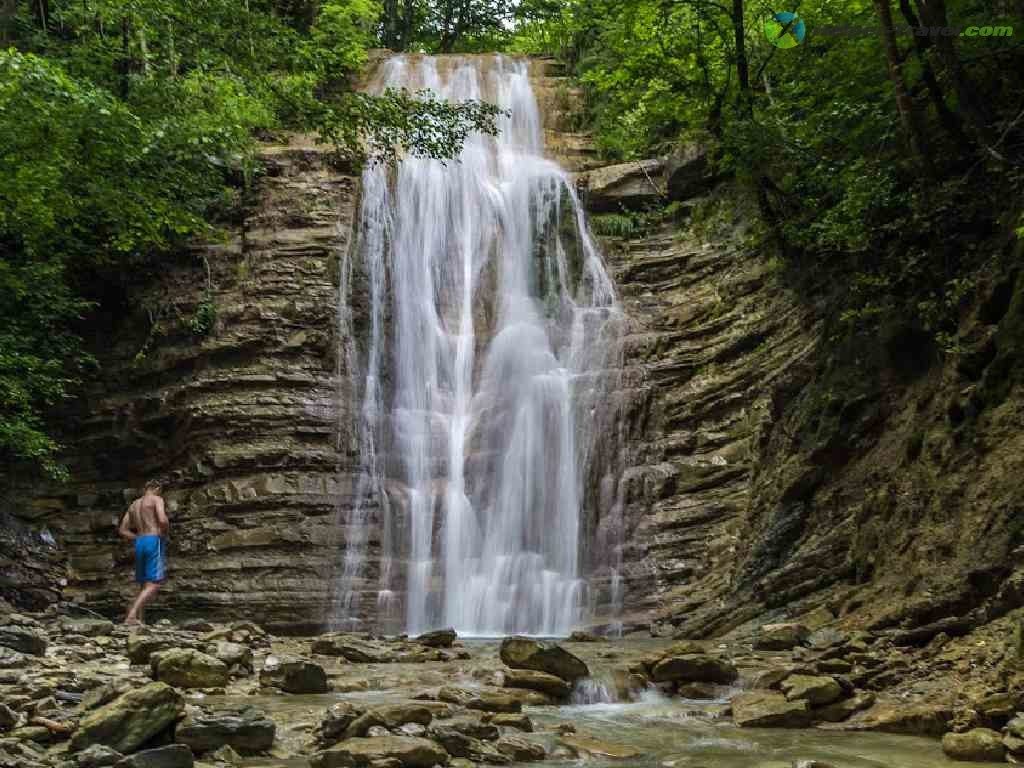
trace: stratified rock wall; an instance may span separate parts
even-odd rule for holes
[[[132,550],[115,535],[118,519],[147,477],[162,477],[170,481],[165,495],[171,519],[171,579],[152,611],[259,619],[274,627],[321,623],[336,551],[335,513],[351,491],[345,469],[348,438],[338,432],[347,379],[336,354],[339,257],[352,241],[358,179],[331,166],[327,152],[296,140],[293,146],[270,147],[264,151],[266,174],[257,179],[240,222],[227,230],[223,243],[205,246],[164,265],[140,289],[136,306],[98,318],[93,327],[101,374],[69,418],[68,459],[73,482],[55,495],[32,500],[34,525],[47,526],[67,553],[69,583],[63,595],[102,613],[118,614],[132,589]],[[204,330],[204,304],[215,309],[212,327]]]

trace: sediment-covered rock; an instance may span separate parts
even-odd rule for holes
[[[812,707],[827,705],[839,699],[843,694],[843,689],[834,678],[825,676],[812,676],[795,674],[786,678],[779,686],[789,701],[804,700]]]
[[[277,725],[262,711],[250,705],[236,709],[222,708],[210,710],[191,708],[183,721],[175,729],[175,741],[187,746],[196,754],[211,752],[225,745],[244,755],[265,752],[273,746]]]
[[[432,768],[436,765],[448,765],[450,755],[437,743],[425,738],[390,736],[375,737],[348,739],[329,749],[316,753],[310,760],[312,768],[359,768],[372,765],[380,761],[393,761],[402,768]]]
[[[428,647],[437,648],[450,648],[457,638],[457,634],[455,630],[451,628],[446,628],[425,633],[413,638],[415,642]]]
[[[194,764],[194,758],[192,753],[186,746],[179,744],[174,744],[141,751],[125,757],[115,764],[115,768],[191,768]]]
[[[728,684],[736,680],[738,676],[735,666],[728,661],[705,654],[687,654],[676,656],[670,656],[660,659],[651,669],[651,679],[656,682],[700,682]]]
[[[1005,751],[1000,734],[989,729],[977,728],[963,733],[946,733],[942,739],[942,748],[944,753],[953,760],[975,762],[1004,762]]]
[[[551,674],[571,683],[579,679],[590,676],[589,669],[583,661],[557,644],[519,636],[515,636],[504,639],[499,650],[501,659],[509,668],[531,670]]]
[[[790,650],[804,644],[808,639],[811,633],[807,627],[801,624],[793,623],[782,623],[762,626],[753,646],[756,650],[775,651],[783,651]]]
[[[31,655],[42,656],[46,651],[48,640],[47,636],[42,630],[32,626],[12,624],[0,625],[0,645],[18,652]]]
[[[779,693],[767,691],[754,691],[736,696],[731,701],[733,720],[739,727],[770,728],[798,728],[810,725],[812,718],[807,701],[802,700],[791,701]]]
[[[214,657],[193,649],[175,649],[153,653],[150,658],[151,674],[154,679],[179,688],[214,688],[226,686],[230,678],[228,665]]]
[[[563,679],[554,675],[539,671],[510,669],[503,673],[505,687],[535,690],[559,699],[568,698],[572,691],[570,685]]]
[[[162,682],[155,682],[129,691],[86,715],[71,739],[70,746],[73,751],[82,750],[94,744],[101,744],[123,753],[134,751],[179,719],[183,712],[183,698],[175,689]]]
[[[297,694],[308,693],[327,693],[330,689],[325,671],[322,666],[308,660],[296,657],[284,656],[286,657],[268,657],[259,677],[261,686],[276,688],[284,692]]]

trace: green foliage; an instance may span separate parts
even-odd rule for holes
[[[51,0],[39,4],[15,3],[13,17],[0,19],[0,39],[14,47],[0,53],[0,341],[0,457],[26,462],[58,477],[62,474],[48,415],[72,394],[91,361],[74,329],[101,297],[118,294],[139,270],[148,270],[190,238],[214,236],[214,220],[239,204],[235,178],[251,179],[256,167],[256,138],[283,129],[316,133],[348,161],[391,160],[401,151],[441,158],[454,158],[470,131],[495,131],[496,108],[482,103],[450,104],[419,93],[389,92],[377,97],[353,92],[351,83],[376,41],[382,7],[373,0],[326,0],[302,4],[275,0],[87,0]],[[213,332],[217,317],[210,290],[184,325],[197,338]],[[140,360],[162,328],[158,317]]]

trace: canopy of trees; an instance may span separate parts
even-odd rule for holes
[[[482,104],[449,105],[397,92],[374,98],[352,92],[351,81],[372,46],[432,52],[497,50],[557,56],[568,62],[587,91],[586,123],[609,160],[668,153],[690,141],[709,147],[715,170],[750,192],[761,224],[759,245],[776,253],[794,279],[836,296],[836,334],[874,336],[891,323],[928,335],[938,352],[956,346],[951,331],[977,265],[994,253],[981,245],[1020,228],[1024,141],[1024,4],[1019,0],[834,0],[776,8],[751,0],[240,0],[0,0],[0,382],[0,454],[61,474],[46,412],[71,394],[90,363],[72,329],[89,310],[87,285],[110,280],[209,230],[219,211],[230,203],[229,175],[253,171],[255,141],[278,129],[315,130],[344,154],[358,159],[366,141],[387,159],[397,146],[437,157],[452,157],[468,131],[493,129],[494,109]],[[779,10],[799,12],[807,35],[796,47],[778,48],[765,33],[765,21]]]

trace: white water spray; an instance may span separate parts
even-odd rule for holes
[[[448,100],[484,99],[508,111],[496,137],[471,135],[457,163],[407,157],[394,168],[373,166],[364,171],[359,256],[368,291],[368,321],[361,359],[352,341],[347,348],[348,371],[357,372],[359,470],[354,503],[347,515],[345,552],[337,588],[336,625],[354,622],[367,579],[369,510],[375,510],[381,532],[376,614],[404,609],[404,630],[413,633],[448,625],[465,635],[564,634],[583,619],[586,583],[581,567],[584,464],[593,453],[595,411],[602,407],[606,367],[620,344],[622,320],[613,285],[590,236],[570,177],[543,154],[543,132],[525,62],[496,57],[394,57],[383,63],[375,88],[427,89]],[[342,286],[342,335],[353,335],[352,261],[345,261]]]

